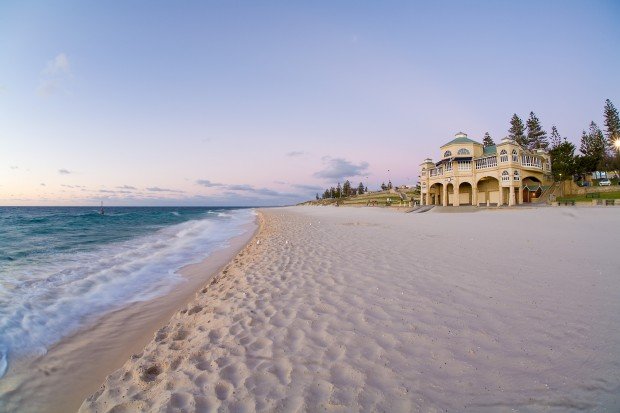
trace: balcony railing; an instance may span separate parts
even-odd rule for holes
[[[495,156],[491,156],[489,157],[481,158],[475,160],[475,168],[478,169],[482,169],[494,167],[497,167],[497,157]]]
[[[542,162],[541,158],[534,156],[527,155],[523,154],[521,157],[521,163],[523,167],[528,167],[533,168],[542,169]]]

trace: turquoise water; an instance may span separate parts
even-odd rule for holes
[[[175,270],[189,263],[200,261],[214,251],[226,246],[229,240],[247,230],[246,225],[254,220],[254,211],[250,209],[216,208],[107,208],[103,216],[96,207],[0,207],[0,377],[4,374],[11,362],[21,357],[44,354],[51,345],[104,314],[132,303],[151,299],[164,294],[183,279]]]

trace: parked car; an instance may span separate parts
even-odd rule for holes
[[[599,186],[609,186],[611,185],[611,181],[608,179],[603,179],[599,181]]]

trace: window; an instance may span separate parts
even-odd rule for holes
[[[452,170],[452,162],[448,162],[444,164],[445,170],[447,172],[453,171]]]
[[[451,150],[450,152],[449,150],[444,153],[444,158],[446,158],[452,156]]]
[[[458,170],[461,171],[471,171],[471,161],[459,161],[458,164]]]
[[[508,162],[508,155],[506,150],[502,150],[500,153],[500,162]]]
[[[520,179],[519,171],[515,170],[513,175],[513,180],[517,181],[521,180]]]
[[[463,148],[462,148],[458,150],[457,155],[469,155],[470,153],[467,149]]]
[[[502,181],[510,181],[510,175],[508,171],[503,171],[502,174]]]
[[[512,154],[512,161],[514,162],[518,162],[518,154],[516,150],[517,149],[513,149]]]

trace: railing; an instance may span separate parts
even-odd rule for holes
[[[459,161],[458,164],[458,170],[462,172],[470,172],[472,169],[472,162],[470,161]]]
[[[475,168],[478,169],[482,169],[494,167],[497,167],[497,157],[495,156],[491,156],[489,157],[481,158],[475,160]]]
[[[521,164],[525,167],[531,167],[539,169],[542,169],[542,162],[540,158],[533,156],[526,155],[522,155]]]

